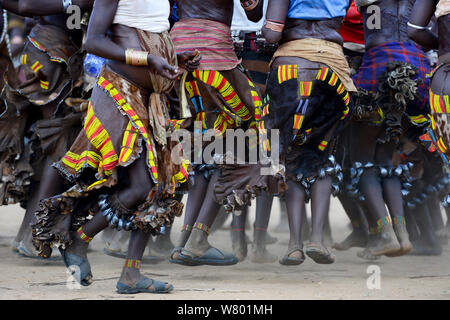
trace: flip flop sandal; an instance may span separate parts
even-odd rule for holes
[[[279,263],[283,265],[298,265],[302,264],[305,260],[305,255],[301,247],[295,247],[291,249],[290,249],[282,259],[279,260]],[[298,250],[302,255],[302,258],[298,259],[299,258],[291,258],[290,255]]]
[[[200,264],[188,262],[183,260],[179,259],[179,255],[183,249],[182,247],[175,247],[172,251],[170,256],[170,260],[168,260],[172,263],[188,266],[197,266]],[[178,254],[178,258],[174,258],[174,256],[177,252]]]
[[[74,277],[77,282],[84,286],[89,286],[94,281],[92,280],[93,276],[91,272],[91,268],[88,260],[81,257],[75,254],[70,253],[63,249],[59,249],[60,252],[66,266],[71,273]]]
[[[315,262],[319,264],[330,264],[334,263],[335,259],[334,255],[330,253],[326,247],[325,246],[312,243],[308,243],[306,246],[306,250],[305,251],[307,256],[309,257]]]
[[[117,293],[122,294],[150,293],[157,293],[159,294],[172,292],[174,286],[170,285],[167,289],[166,286],[168,283],[148,278],[144,278],[138,281],[134,287],[129,286],[119,281],[116,286],[117,290]],[[148,288],[153,284],[153,290]]]
[[[239,262],[237,258],[234,254],[226,253],[222,253],[218,248],[211,247],[201,256],[191,256],[191,253],[188,251],[183,249],[179,254],[179,258],[185,262],[200,265],[224,266],[237,264]]]

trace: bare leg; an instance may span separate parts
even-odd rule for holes
[[[284,197],[280,197],[279,199],[280,207],[280,215],[279,222],[276,228],[275,227],[275,232],[283,233],[287,233],[289,230],[288,222],[288,218],[286,206],[286,202]]]
[[[426,203],[428,206],[432,221],[434,230],[435,230],[437,236],[440,240],[443,245],[448,243],[448,236],[447,231],[445,228],[443,217],[441,211],[441,207],[440,202],[437,196],[433,195],[431,196],[430,196]]]
[[[248,207],[247,206],[243,208],[241,215],[237,216],[233,214],[231,225],[231,235],[232,245],[233,251],[240,262],[246,259],[248,246],[246,239],[245,228],[248,211]]]
[[[377,225],[380,232],[380,240],[375,248],[373,248],[372,253],[374,256],[396,253],[401,250],[400,244],[399,244],[393,229],[391,221],[385,206],[383,195],[383,191],[377,177],[377,174],[374,169],[369,169],[364,171],[360,181],[360,188],[366,199],[365,203],[368,209],[368,213],[372,219],[377,221]]]
[[[288,188],[285,193],[285,197],[287,209],[290,237],[288,249],[286,254],[280,261],[281,264],[288,265],[297,265],[303,263],[305,257],[303,251],[303,244],[301,240],[301,232],[305,208],[304,201],[305,197],[304,188],[298,183],[290,180],[287,182]]]
[[[387,179],[383,179],[383,195],[390,212],[391,216],[393,220],[393,224],[394,230],[396,234],[401,247],[401,251],[392,256],[396,256],[403,255],[411,251],[412,247],[406,227],[406,221],[404,215],[402,194],[401,193],[401,185],[400,181],[398,177],[394,177]]]
[[[238,261],[237,257],[233,254],[225,253],[211,246],[208,241],[209,230],[219,212],[220,206],[214,199],[214,185],[217,183],[219,175],[219,171],[215,171],[211,178],[200,212],[191,234],[184,248],[180,253],[179,257],[187,262],[193,263],[213,265],[227,265],[236,264]],[[204,255],[209,253],[208,258]]]
[[[38,184],[37,189],[34,193],[32,198],[29,203],[17,237],[20,235],[20,230],[22,230],[22,239],[19,246],[19,253],[25,256],[36,256],[34,248],[32,244],[32,239],[31,224],[35,222],[35,218],[34,213],[38,210],[39,202],[42,199],[50,197],[56,194],[60,194],[64,189],[64,178],[51,166],[52,162],[48,157],[47,159],[40,183]]]
[[[345,194],[339,195],[339,199],[345,211],[351,222],[353,229],[349,236],[347,236],[345,240],[340,243],[336,243],[334,246],[335,249],[340,250],[347,250],[353,247],[364,247],[367,245],[368,235],[368,229],[366,225],[366,219],[364,218],[364,214],[360,205],[355,201],[351,198]]]
[[[368,236],[367,243],[363,251],[357,251],[357,256],[366,260],[376,260],[380,258],[380,256],[374,256],[372,253],[373,250],[377,248],[378,243],[380,240],[380,234],[379,229],[377,225],[377,221],[368,213],[369,211],[364,201],[360,205],[361,211],[363,215],[366,219],[368,224]]]
[[[194,184],[193,189],[189,190],[184,217],[184,224],[177,247],[184,247],[190,235],[193,226],[197,219],[203,204],[208,188],[209,182],[202,173],[196,173],[194,177]]]
[[[440,255],[442,252],[442,248],[439,240],[436,236],[433,227],[429,211],[428,210],[428,206],[424,205],[423,206],[417,207],[413,210],[414,215],[418,224],[419,229],[421,235],[420,240],[414,243],[414,249],[410,254],[419,255]]]
[[[277,260],[277,257],[267,251],[266,246],[267,228],[269,223],[271,210],[272,208],[273,196],[264,192],[256,198],[256,217],[254,227],[254,249],[252,258],[252,262],[258,263],[273,262]]]
[[[311,191],[312,230],[310,242],[307,244],[305,252],[312,259],[317,263],[324,264],[329,264],[334,262],[335,258],[323,244],[323,234],[324,224],[329,212],[332,180],[330,176],[322,179],[318,179],[312,186]]]

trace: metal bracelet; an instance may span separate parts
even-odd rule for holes
[[[420,30],[424,30],[428,29],[428,28],[424,26],[420,26],[412,24],[413,23],[408,22],[407,25],[412,28]]]

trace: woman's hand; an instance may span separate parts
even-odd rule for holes
[[[177,55],[178,65],[182,68],[189,72],[195,71],[199,66],[201,61],[202,57],[199,51],[195,50],[196,51],[185,51],[178,54]]]
[[[171,80],[175,80],[181,73],[180,69],[169,64],[166,59],[149,54],[148,55],[148,64],[151,71],[162,76],[167,78]]]

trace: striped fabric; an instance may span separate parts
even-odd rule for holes
[[[235,90],[228,81],[219,71],[211,71],[213,70],[201,71],[197,70],[193,72],[194,79],[195,78],[212,87],[218,90],[224,99],[238,116],[242,118],[243,122],[249,120],[251,117],[249,110],[245,106],[244,104]]]
[[[234,69],[240,62],[235,53],[230,28],[226,25],[220,22],[203,19],[183,19],[175,23],[170,33],[177,52],[190,51],[199,50],[202,54],[202,59],[198,70],[216,70],[221,71]]]
[[[147,145],[148,155],[148,164],[151,170],[153,179],[156,184],[158,180],[158,173],[156,163],[155,164],[156,159],[153,150],[153,145],[151,140],[144,125],[132,108],[126,101],[113,85],[103,77],[101,75],[98,79],[97,84],[107,92],[113,98],[115,102],[120,108],[128,117],[133,125],[145,139]]]
[[[93,107],[90,101],[88,109],[87,115],[85,119],[84,128],[86,135],[93,146],[101,153],[102,157],[101,165],[104,169],[106,174],[109,175],[112,173],[112,169],[118,164],[118,157],[115,151],[110,137],[108,133],[94,113]]]

